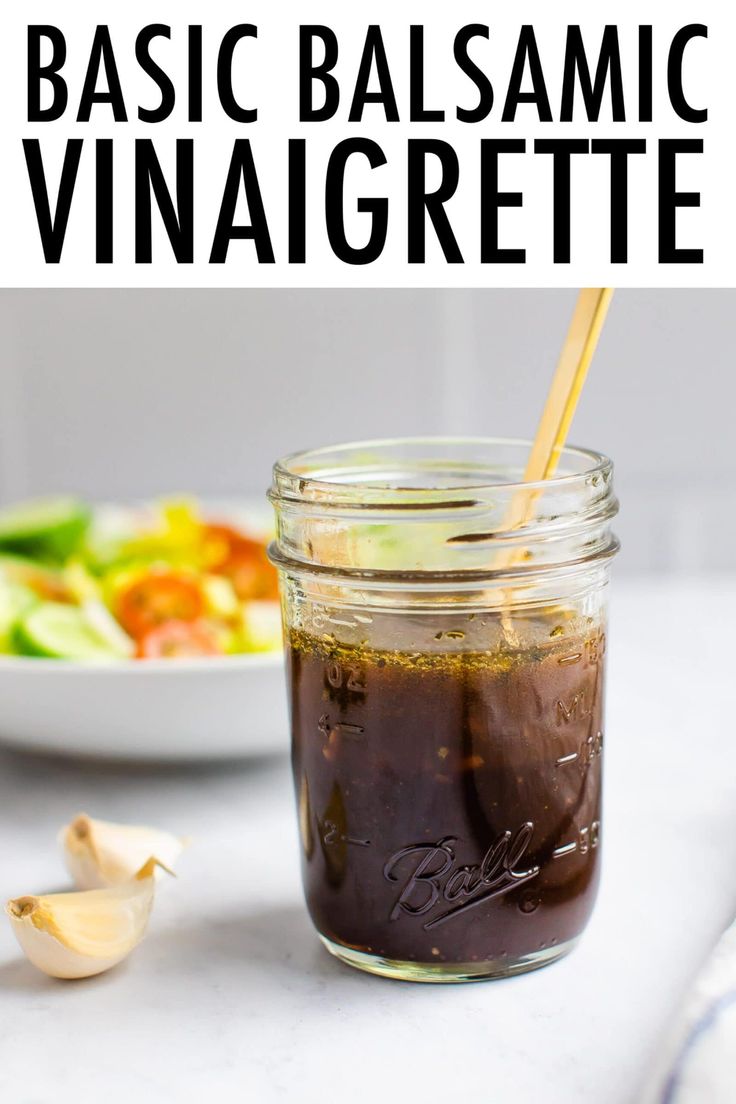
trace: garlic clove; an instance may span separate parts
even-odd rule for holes
[[[154,898],[156,859],[150,858],[128,883],[110,888],[36,896],[24,896],[8,901],[6,910],[17,939],[27,958],[39,969],[52,977],[70,979],[92,976],[106,971],[126,958],[144,936]]]
[[[168,832],[148,827],[123,825],[91,818],[85,814],[80,814],[61,831],[60,839],[64,850],[67,867],[78,889],[85,890],[108,887],[128,881],[150,856],[154,856],[162,867],[172,868],[185,846],[185,841]]]

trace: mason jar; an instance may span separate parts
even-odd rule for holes
[[[306,902],[319,937],[333,955],[355,967],[395,978],[444,982],[508,976],[546,964],[571,951],[586,925],[596,896],[602,839],[601,785],[607,594],[610,561],[619,547],[610,527],[617,510],[610,460],[594,452],[569,447],[561,452],[555,477],[537,484],[522,482],[530,443],[516,440],[427,438],[354,443],[292,455],[275,464],[271,494],[278,531],[269,553],[280,574],[295,782]]]

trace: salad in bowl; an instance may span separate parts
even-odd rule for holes
[[[266,557],[267,534],[250,525],[205,510],[194,498],[171,498],[140,507],[92,507],[72,497],[22,503],[0,510],[0,654],[91,663],[111,663],[122,660],[183,659],[279,652],[282,644],[276,572]]]

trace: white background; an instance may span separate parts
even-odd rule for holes
[[[0,100],[2,108],[1,286],[86,285],[140,286],[523,285],[731,286],[734,282],[733,146],[736,118],[731,84],[736,16],[725,0],[590,3],[534,0],[503,6],[464,0],[452,4],[374,1],[367,10],[329,0],[205,4],[179,0],[130,0],[125,5],[35,0],[6,8],[0,42]],[[502,159],[500,188],[524,193],[524,208],[501,211],[501,245],[527,247],[526,266],[481,266],[478,262],[479,195],[478,158],[480,138],[535,137],[647,137],[649,154],[630,158],[630,264],[608,266],[608,157],[573,157],[572,265],[553,265],[551,237],[551,157],[530,154]],[[558,114],[566,24],[580,22],[593,66],[605,23],[618,23],[622,47],[629,122],[612,124],[608,97],[599,123],[539,124],[534,107],[521,105],[515,125],[498,122],[521,23],[534,23],[554,115]],[[136,136],[153,138],[165,173],[172,175],[175,138],[195,137],[195,264],[176,265],[158,217],[154,217],[154,266],[133,264],[133,143]],[[467,262],[448,266],[434,243],[425,266],[406,265],[406,138],[438,137],[455,145],[460,161],[460,187],[447,209]],[[368,236],[367,216],[354,211],[358,196],[390,195],[389,238],[381,259],[368,267],[347,266],[331,254],[324,227],[324,172],[329,153],[340,140],[355,134],[371,136],[383,147],[389,164],[371,173],[361,157],[347,176],[348,229],[359,244]],[[207,264],[234,137],[250,137],[277,261],[275,265],[257,264],[252,242],[232,242],[226,266]],[[20,139],[40,137],[54,197],[66,140],[74,135],[85,139],[62,264],[44,264]],[[656,143],[659,138],[703,138],[706,155],[681,157],[677,189],[702,191],[702,208],[678,213],[678,242],[705,248],[706,265],[657,265]],[[30,125],[26,122],[26,25],[45,21],[61,26],[67,36],[70,107],[59,122]],[[342,93],[339,115],[330,123],[298,124],[298,24],[311,22],[331,24],[339,36],[340,58],[336,70]],[[400,124],[386,124],[380,107],[368,105],[362,125],[346,122],[367,24],[381,23],[401,117]],[[74,122],[95,24],[109,23],[130,121],[114,123],[109,105],[95,107],[89,125]],[[475,41],[471,52],[493,81],[497,99],[490,120],[473,126],[455,121],[455,105],[473,106],[478,93],[454,65],[451,48],[456,31],[468,22],[489,23],[492,39]],[[94,214],[93,139],[115,138],[115,265],[94,266]],[[308,265],[289,266],[286,259],[287,205],[286,156],[288,138],[307,137]],[[248,126],[229,122],[217,103],[214,60],[224,30],[244,20],[258,24],[259,37],[236,48],[236,96],[259,107],[258,123]],[[138,123],[137,105],[156,106],[160,93],[134,62],[134,37],[145,24],[160,21],[172,24],[171,41],[157,40],[152,52],[178,86],[177,109],[165,124]],[[674,31],[691,21],[709,24],[709,39],[695,39],[686,50],[685,87],[692,104],[709,108],[709,123],[697,127],[677,119],[666,95],[666,58]],[[447,111],[447,122],[408,124],[408,29],[411,23],[424,23],[426,104]],[[185,111],[186,25],[204,24],[204,123],[187,123]],[[654,123],[636,123],[637,26],[654,23]]]

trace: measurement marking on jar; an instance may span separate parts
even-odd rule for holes
[[[586,695],[585,689],[579,689],[567,703],[559,698],[556,702],[556,722],[558,726],[571,723],[571,722],[581,719],[590,714],[590,710],[585,707]]]
[[[603,743],[603,734],[599,729],[595,735],[591,734],[586,738],[581,748],[581,754],[585,762],[591,764],[602,755]]]
[[[602,631],[597,635],[585,641],[585,649],[589,666],[597,666],[605,653],[606,647],[606,634]]]
[[[363,726],[347,723],[338,723],[334,726],[335,731],[350,738],[359,738],[365,734],[365,730]]]
[[[588,826],[583,827],[578,830],[579,838],[555,849],[551,855],[554,860],[573,854],[579,850],[580,854],[585,855],[591,850],[598,848],[600,833],[600,821],[595,820]]]
[[[321,826],[322,830],[322,839],[325,846],[331,846],[341,842],[344,843],[362,847],[370,847],[370,841],[351,837],[345,833],[341,833],[337,825],[334,821],[328,820],[324,820]]]
[[[360,672],[353,668],[344,669],[338,662],[334,661],[327,665],[326,670],[326,675],[329,685],[335,689],[340,689],[343,685],[350,691],[357,694],[361,694],[365,692],[365,687],[364,683],[360,681]]]
[[[324,615],[319,607],[314,607],[311,613],[311,624],[314,631],[319,632],[324,627],[325,621]]]
[[[570,666],[577,664],[583,657],[582,653],[578,652],[562,657],[558,658],[558,664],[563,667]]]
[[[578,757],[578,752],[574,752],[567,755],[559,757],[555,763],[559,766],[564,765],[576,761]]]
[[[330,719],[328,714],[324,714],[320,716],[317,727],[319,732],[328,740],[337,735],[341,735],[353,739],[359,739],[365,735],[365,728],[360,725],[344,722],[338,722],[333,725],[330,724]]]

